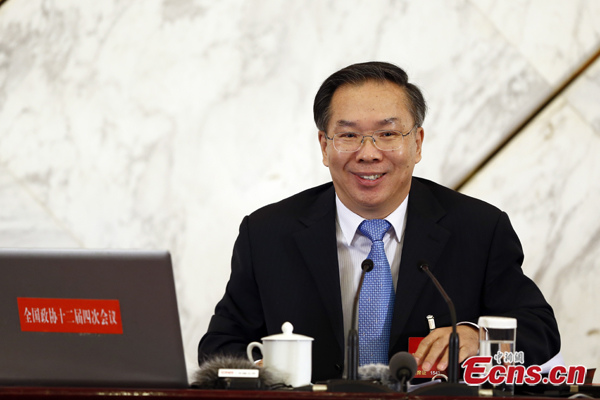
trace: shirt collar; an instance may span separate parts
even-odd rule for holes
[[[365,218],[361,217],[346,207],[339,198],[336,192],[336,218],[340,227],[345,240],[348,245],[352,244],[360,224]],[[408,200],[408,195],[397,209],[385,218],[392,225],[393,230],[388,231],[395,240],[400,242],[402,236],[404,231],[405,219]]]

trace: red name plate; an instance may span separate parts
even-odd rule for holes
[[[437,363],[435,363],[430,371],[425,371],[420,368],[419,367],[414,377],[415,378],[432,378],[442,373],[442,372],[437,369]],[[408,350],[410,354],[414,354],[417,350],[420,343],[424,338],[422,337],[409,337],[409,341]]]
[[[121,319],[119,300],[70,299],[40,298],[17,298],[18,302],[19,314],[22,331],[33,332],[91,333],[98,334],[123,334],[123,329]]]

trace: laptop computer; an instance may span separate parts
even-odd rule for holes
[[[0,249],[0,381],[0,385],[23,386],[72,386],[169,388],[188,387],[179,317],[170,254],[165,251]]]

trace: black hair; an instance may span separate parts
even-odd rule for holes
[[[378,62],[373,61],[355,64],[348,66],[336,72],[327,78],[323,83],[316,94],[313,109],[315,122],[319,130],[326,131],[331,115],[330,107],[332,98],[335,92],[340,86],[348,84],[360,84],[370,80],[382,82],[387,81],[394,83],[404,89],[410,103],[409,110],[416,125],[421,126],[424,120],[427,110],[426,102],[420,89],[415,85],[408,82],[408,76],[405,71],[393,64],[385,62]]]

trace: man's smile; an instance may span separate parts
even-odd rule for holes
[[[383,176],[385,175],[385,173],[375,174],[371,173],[363,174],[356,173],[355,175],[362,179],[370,181],[375,181],[379,179]]]

